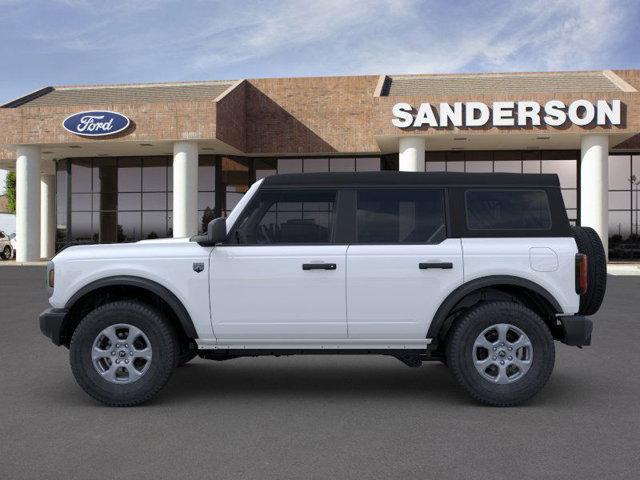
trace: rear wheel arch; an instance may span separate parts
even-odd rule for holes
[[[441,304],[433,318],[426,337],[432,339],[435,345],[440,345],[444,341],[453,321],[463,312],[469,308],[481,302],[501,300],[510,300],[522,304],[537,313],[549,327],[552,334],[556,335],[555,313],[562,313],[562,309],[558,301],[546,289],[531,281],[520,277],[498,275],[484,277],[472,280],[456,288]]]
[[[114,276],[104,278],[88,284],[76,292],[66,303],[65,309],[69,312],[62,327],[62,343],[68,346],[72,335],[82,318],[90,311],[106,303],[118,300],[134,299],[150,305],[156,308],[166,316],[174,326],[179,337],[184,341],[195,340],[198,336],[190,316],[183,304],[170,290],[156,282],[141,277],[129,276]]]

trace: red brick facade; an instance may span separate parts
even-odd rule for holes
[[[140,142],[184,140],[217,140],[229,146],[231,151],[250,155],[356,153],[378,153],[380,149],[376,137],[412,135],[441,136],[463,132],[468,136],[523,133],[522,129],[492,127],[456,130],[412,129],[398,129],[391,124],[393,103],[404,102],[414,105],[426,102],[480,101],[490,103],[496,100],[534,100],[542,103],[555,98],[569,103],[576,99],[599,100],[620,99],[624,105],[626,122],[620,127],[581,127],[573,125],[559,128],[533,127],[530,133],[537,134],[546,132],[579,133],[597,132],[637,134],[640,130],[640,93],[632,91],[597,93],[525,94],[483,95],[471,93],[453,96],[374,96],[380,76],[351,76],[343,77],[288,78],[246,80],[236,83],[216,100],[151,103],[105,104],[50,106],[31,106],[27,103],[19,108],[0,108],[0,158],[10,159],[15,155],[11,146],[21,144],[81,144],[87,142]],[[81,138],[62,129],[62,120],[73,112],[102,109],[118,111],[131,119],[132,127],[118,137],[101,140]],[[640,91],[640,70],[615,72],[628,84]],[[626,148],[640,148],[640,137],[636,136],[621,145]]]

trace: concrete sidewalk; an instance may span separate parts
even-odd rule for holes
[[[14,260],[8,260],[6,261],[0,261],[0,267],[6,266],[7,267],[13,267],[34,266],[46,266],[48,262],[46,260],[30,262],[18,262]]]
[[[609,263],[607,267],[607,271],[609,275],[624,276],[629,275],[633,276],[636,275],[640,275],[640,263]]]

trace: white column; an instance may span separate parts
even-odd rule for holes
[[[603,134],[589,134],[582,137],[581,142],[581,202],[580,221],[581,225],[593,228],[599,235],[604,245],[605,251],[608,255],[608,165],[609,143],[608,136]]]
[[[41,152],[39,146],[17,146],[16,151],[17,156],[16,165],[16,235],[17,247],[16,258],[18,262],[35,261],[40,260],[40,174]]]
[[[173,173],[173,238],[189,237],[198,233],[197,214],[198,170],[198,143],[193,141],[182,141],[174,143]]]
[[[426,143],[424,138],[418,137],[399,137],[399,171],[422,172],[425,170],[425,153]]]
[[[46,173],[42,173],[40,179],[40,257],[48,259],[54,258],[55,250],[56,218],[55,205],[56,207],[55,196],[55,175]]]

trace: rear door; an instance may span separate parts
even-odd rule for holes
[[[444,188],[364,188],[356,191],[356,223],[355,242],[350,245],[347,252],[347,314],[349,338],[366,339],[424,339],[433,315],[447,295],[462,283],[463,272],[461,240],[447,237]]]
[[[294,190],[288,189],[261,189],[239,218],[230,234],[230,244],[215,246],[211,259],[211,299],[214,333],[219,340],[241,339],[256,340],[274,339],[295,340],[343,339],[347,337],[346,316],[346,244],[335,244],[337,193],[336,189],[320,189]]]

